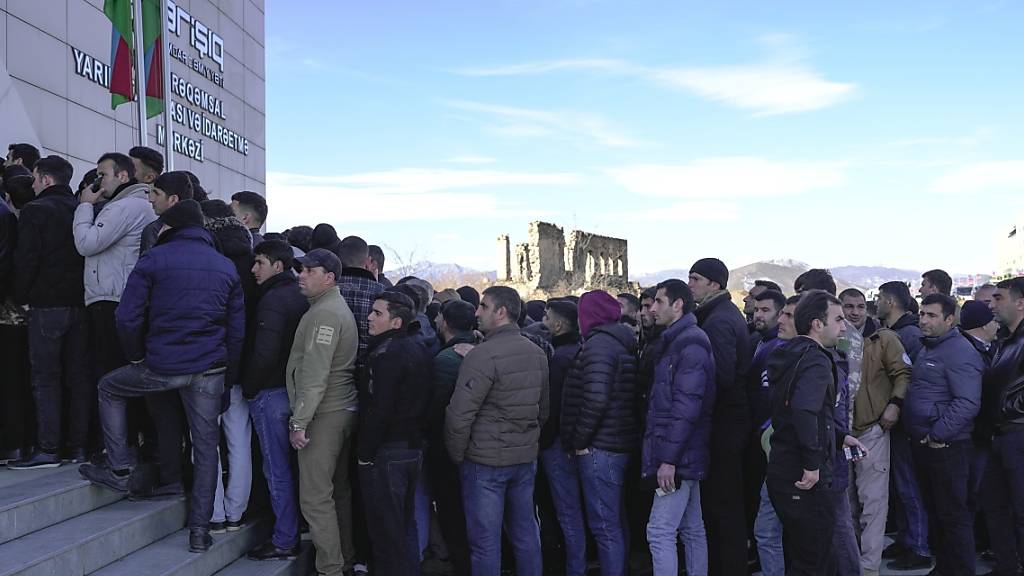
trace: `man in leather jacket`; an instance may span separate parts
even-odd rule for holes
[[[1000,281],[990,306],[1001,327],[994,357],[983,384],[981,419],[994,418],[995,428],[991,457],[981,492],[995,501],[986,503],[986,509],[1005,507],[1008,498],[1013,511],[1010,518],[1002,517],[1004,525],[999,530],[1016,537],[993,539],[992,546],[997,557],[996,574],[1014,574],[1024,556],[1024,467],[1019,466],[1020,452],[1024,447],[1024,276]],[[999,487],[990,491],[987,487]]]

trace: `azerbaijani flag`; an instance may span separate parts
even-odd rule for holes
[[[163,74],[164,56],[161,49],[162,20],[161,15],[161,0],[142,0],[143,22],[143,44],[145,52],[146,94],[147,118],[151,118],[163,112],[163,85],[164,81]]]
[[[133,36],[131,0],[104,0],[104,13],[112,24],[111,55],[111,78],[110,82],[111,102],[112,109],[116,109],[119,105],[133,100],[132,61],[134,37]]]
[[[132,0],[104,0],[104,12],[112,24],[111,53],[111,75],[110,88],[112,109],[126,102],[135,100],[133,81],[134,43],[133,15]],[[151,118],[163,111],[163,70],[164,60],[160,48],[161,44],[160,39],[162,28],[161,0],[135,0],[142,2],[143,20],[143,38],[146,85],[146,101],[147,117]]]

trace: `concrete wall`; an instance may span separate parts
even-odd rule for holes
[[[39,146],[43,154],[59,154],[68,158],[75,167],[75,184],[105,151],[126,152],[138,143],[136,103],[126,103],[111,111],[109,90],[77,72],[74,48],[107,66],[111,62],[111,24],[102,12],[104,0],[0,0],[0,124],[3,128],[3,153],[8,143],[27,142]],[[265,116],[264,0],[177,0],[176,5],[223,39],[223,71],[209,56],[201,58],[198,50],[190,44],[190,24],[180,22],[180,36],[165,30],[168,40],[190,59],[196,59],[222,75],[223,87],[178,60],[168,57],[172,73],[223,102],[224,119],[207,113],[211,120],[248,140],[248,154],[242,154],[182,124],[175,123],[172,130],[203,144],[203,162],[175,153],[175,169],[195,172],[212,197],[227,198],[236,191],[246,189],[265,194],[266,166]],[[162,150],[155,141],[162,114],[148,121],[149,146]],[[171,99],[195,114],[202,109],[175,94]]]

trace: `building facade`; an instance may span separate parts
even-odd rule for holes
[[[137,102],[124,103],[113,111],[109,92],[112,25],[103,12],[104,0],[0,0],[0,130],[5,144],[23,142],[37,145],[43,155],[60,154],[75,166],[75,185],[104,152],[126,152],[139,143]],[[175,170],[189,170],[198,176],[211,198],[228,199],[235,192],[248,189],[265,195],[266,167],[265,116],[265,0],[171,0],[163,22],[169,53],[164,61],[170,65],[172,146]],[[147,121],[148,145],[163,152],[165,139],[162,113]]]
[[[999,237],[998,254],[998,267],[995,271],[995,278],[1002,279],[1024,275],[1024,211],[1014,219],[1013,223],[1005,228],[1005,236]]]

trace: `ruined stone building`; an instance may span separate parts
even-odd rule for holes
[[[497,283],[514,286],[522,292],[572,293],[601,288],[625,288],[628,284],[628,249],[626,240],[597,235],[576,230],[571,231],[566,239],[561,227],[545,222],[531,222],[528,228],[528,242],[512,245],[507,233],[498,237]]]

